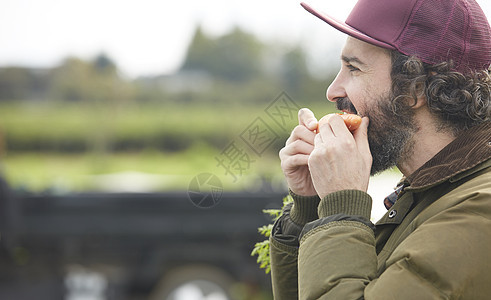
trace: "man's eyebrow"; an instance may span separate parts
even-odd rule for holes
[[[349,63],[355,62],[359,65],[364,66],[367,65],[358,58],[354,56],[352,57],[347,56],[343,55],[342,54],[341,58],[344,62]]]

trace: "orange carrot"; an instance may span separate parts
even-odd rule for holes
[[[353,114],[342,114],[338,113],[343,119],[345,123],[345,124],[352,133],[355,130],[360,126],[362,119],[360,116]],[[319,120],[318,125],[316,132],[319,132],[319,128],[320,128],[322,124],[324,124],[327,120],[328,115],[326,115]]]

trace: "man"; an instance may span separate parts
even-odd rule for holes
[[[273,290],[276,299],[488,299],[491,294],[491,127],[490,86],[491,40],[489,23],[475,0],[359,0],[344,24],[302,3],[309,12],[349,35],[341,55],[341,70],[327,91],[327,99],[335,102],[339,110],[363,116],[361,126],[351,134],[340,116],[333,114],[317,133],[317,120],[309,109],[299,110],[299,123],[280,152],[281,165],[294,202],[286,207],[274,226],[270,243]],[[366,193],[370,175],[396,165],[405,176],[395,192],[384,200],[389,212],[374,226],[370,221],[371,197]]]

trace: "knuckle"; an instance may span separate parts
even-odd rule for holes
[[[280,159],[284,156],[285,148],[286,147],[284,147],[280,149],[279,154]]]
[[[340,145],[343,149],[352,150],[356,149],[356,142],[355,144],[354,140],[348,139],[343,139],[340,141]]]
[[[292,131],[291,135],[290,136],[290,142],[292,142],[299,139],[306,138],[308,137],[308,132],[305,130],[309,130],[307,128],[302,125],[297,125]]]
[[[284,157],[281,161],[280,166],[281,164],[282,169],[288,169],[291,164],[292,166],[292,157]]]
[[[296,156],[292,157],[291,160],[292,164],[296,165],[300,165],[302,162],[300,157]]]
[[[332,160],[335,156],[336,152],[336,149],[334,147],[330,146],[323,149],[322,154],[322,156],[328,160]]]
[[[302,125],[298,125],[293,129],[292,133],[296,135],[300,135],[303,132],[305,127]]]
[[[323,156],[324,149],[316,149],[313,151],[312,152],[309,157],[309,162],[312,161],[314,162],[318,160],[319,158]]]
[[[294,141],[291,145],[290,144],[292,150],[296,152],[298,152],[300,149],[302,145],[303,141],[299,140]]]
[[[288,145],[288,149],[289,151],[287,152],[292,153],[296,153],[297,146],[296,145],[298,144],[298,140],[296,140],[294,141]]]

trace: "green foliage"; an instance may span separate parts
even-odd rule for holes
[[[256,243],[251,253],[251,256],[257,256],[257,262],[259,265],[259,267],[265,269],[265,273],[267,274],[271,271],[270,260],[270,243],[269,239],[273,228],[273,224],[269,224],[258,228],[258,232],[262,235],[266,237],[267,239],[261,242]],[[282,211],[285,206],[294,200],[289,195],[283,198],[283,205],[282,209],[271,209],[263,210],[263,212],[269,215],[272,219],[274,223],[280,216]]]
[[[52,70],[50,84],[50,98],[68,101],[101,102],[127,101],[134,98],[134,89],[133,85],[120,77],[117,71],[116,65],[105,54],[101,54],[93,60],[89,62],[76,58],[68,58],[58,67]]]
[[[32,106],[16,104],[0,104],[0,132],[4,137],[7,151],[83,152],[101,149],[113,152],[148,149],[156,149],[168,152],[182,151],[198,143],[202,143],[219,150],[241,134],[244,130],[262,111],[250,106],[241,107],[196,105],[180,106],[173,104],[119,105],[97,105],[74,103]]]
[[[304,52],[298,47],[290,51],[285,54],[282,59],[282,66],[281,75],[285,85],[293,89],[294,90],[298,90],[302,88],[302,84],[305,82],[305,78],[309,78],[309,73],[307,67],[305,63],[306,60]]]
[[[116,74],[117,70],[117,66],[116,65],[106,54],[102,53],[95,58],[93,62],[93,66],[97,73],[105,73],[111,75],[112,75]]]
[[[37,98],[39,94],[43,95],[47,93],[50,79],[49,72],[41,72],[38,70],[31,71],[25,68],[19,67],[8,67],[4,68],[0,68],[0,100],[23,100]],[[40,75],[36,73],[43,73]]]
[[[199,27],[196,31],[188,51],[182,70],[193,70],[204,71],[217,78],[225,80],[238,81],[247,81],[260,74],[261,50],[261,46],[258,40],[253,36],[245,32],[238,28],[236,28],[230,33],[215,39],[207,37]]]
[[[259,265],[259,267],[265,269],[265,273],[267,274],[271,271],[270,264],[269,244],[269,240],[264,240],[264,241],[256,243],[252,252],[251,253],[252,256],[257,255],[257,262]]]

